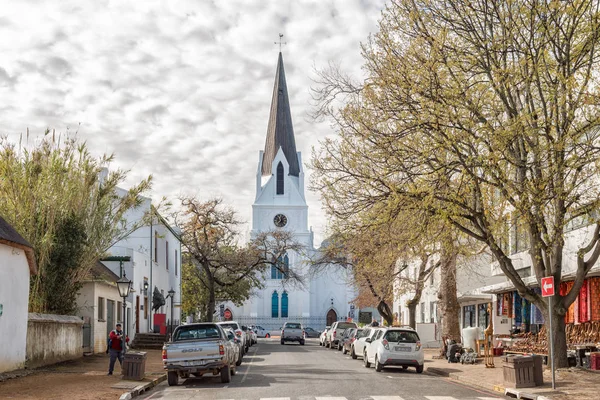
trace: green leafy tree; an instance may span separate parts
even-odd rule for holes
[[[340,189],[338,201],[346,208],[367,207],[376,199],[396,197],[400,208],[418,208],[443,218],[458,230],[486,245],[518,293],[541,309],[547,323],[552,314],[556,366],[567,367],[567,349],[564,316],[569,306],[574,302],[587,275],[600,256],[600,220],[592,215],[600,205],[598,132],[600,127],[600,17],[598,0],[541,1],[459,0],[393,0],[383,13],[378,32],[363,46],[365,81],[355,85],[341,74],[328,73],[321,91],[321,112],[332,114],[340,130],[340,140],[325,141],[321,157],[325,169],[330,173],[328,183],[332,192]],[[507,217],[511,212],[519,221],[538,283],[542,277],[553,276],[557,285],[564,279],[566,231],[570,223],[586,217],[592,224],[575,253],[574,286],[568,294],[555,293],[552,307],[519,277],[506,243]],[[336,111],[334,101],[342,96],[344,105]]]
[[[89,152],[85,144],[77,141],[75,137],[61,138],[47,131],[43,138],[31,146],[11,143],[7,138],[0,138],[0,214],[19,231],[33,247],[38,265],[38,273],[31,281],[29,310],[33,312],[56,313],[72,313],[75,309],[75,295],[90,268],[105,252],[114,243],[139,226],[135,225],[127,226],[123,217],[126,211],[141,204],[140,195],[151,188],[151,177],[139,183],[120,196],[116,187],[124,182],[127,172],[119,169],[106,174],[107,168],[113,160],[113,156],[94,157]]]

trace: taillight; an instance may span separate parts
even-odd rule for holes
[[[305,332],[303,329],[302,334],[303,338],[305,336]]]
[[[336,337],[337,336],[337,332],[335,329],[333,332],[333,337]]]
[[[165,360],[167,359],[167,351],[168,350],[164,349],[162,351],[162,359]]]
[[[386,350],[389,350],[389,343],[385,338],[382,342],[383,345]]]
[[[224,347],[223,345],[219,345],[219,353],[220,355],[224,355]]]
[[[284,334],[284,330],[282,330],[281,335],[283,338]]]
[[[242,334],[241,330],[236,330],[235,332],[236,336],[241,337],[242,335]]]
[[[420,350],[421,346],[421,342],[419,341],[416,342],[415,351],[416,351]]]

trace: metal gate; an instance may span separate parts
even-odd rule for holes
[[[93,352],[92,349],[92,343],[91,336],[92,330],[91,328],[90,317],[83,317],[82,333],[83,339],[82,341],[83,345],[82,345],[84,354],[85,353],[89,353]]]

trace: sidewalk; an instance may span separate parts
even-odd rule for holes
[[[539,387],[516,389],[510,390],[520,392],[525,398],[542,400],[545,398],[555,400],[580,399],[590,399],[597,398],[600,391],[600,372],[575,368],[564,368],[556,371],[556,390],[551,389],[551,373],[549,369],[544,370],[544,385]],[[467,385],[504,394],[505,390],[503,376],[503,366],[502,357],[494,357],[495,368],[486,368],[481,358],[477,364],[448,363],[446,359],[431,359],[439,354],[439,349],[425,349],[426,368],[427,372],[447,377]]]
[[[160,350],[142,350],[146,352],[145,379],[141,381],[131,381],[121,379],[121,371],[117,361],[113,376],[107,376],[109,360],[109,356],[105,354],[98,354],[67,362],[34,370],[23,370],[10,373],[0,374],[0,379],[15,375],[19,377],[0,382],[0,399],[45,399],[108,400],[119,399],[122,394],[131,390],[138,386],[151,382],[155,379],[165,375]]]

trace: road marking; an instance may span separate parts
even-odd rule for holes
[[[262,398],[259,400],[290,400],[290,398],[288,397],[279,397],[275,398]]]
[[[449,396],[423,396],[429,400],[457,400],[455,397]]]
[[[247,368],[241,380],[241,383],[243,383],[246,381],[248,372],[249,372],[254,358],[253,357],[247,365]],[[258,346],[256,347],[253,353],[256,353],[258,349]]]
[[[315,400],[347,400],[346,397],[315,397]]]
[[[374,400],[404,400],[404,399],[398,396],[372,396],[370,397]]]

